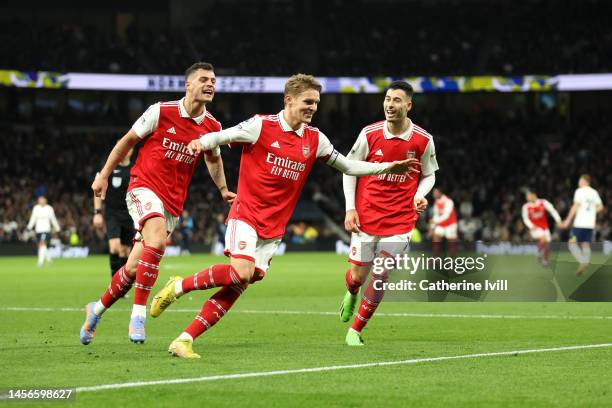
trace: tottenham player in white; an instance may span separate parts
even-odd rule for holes
[[[38,203],[34,206],[31,217],[27,226],[28,231],[34,229],[38,243],[38,267],[42,267],[45,262],[50,262],[51,260],[48,254],[48,244],[51,238],[52,228],[57,232],[60,232],[60,227],[55,215],[53,207],[48,204],[47,199],[43,196],[39,196],[37,202]]]
[[[590,175],[585,174],[580,176],[578,184],[579,188],[575,190],[573,204],[567,217],[561,224],[562,228],[567,228],[573,220],[568,247],[573,256],[580,264],[576,272],[578,276],[582,275],[587,270],[591,257],[591,246],[590,244],[593,239],[593,232],[595,228],[597,214],[603,210],[603,206],[602,201],[597,191],[590,186]]]

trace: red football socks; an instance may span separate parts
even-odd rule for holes
[[[226,286],[222,288],[209,299],[205,303],[200,312],[193,321],[184,331],[190,335],[194,339],[195,339],[218,322],[227,312],[246,289],[247,285],[235,284],[231,286]]]
[[[163,255],[163,251],[150,246],[145,245],[136,270],[136,277],[134,301],[134,305],[139,305],[146,306],[149,295],[153,286],[156,282],[159,270],[159,264]]]
[[[182,290],[184,294],[194,290],[204,290],[216,287],[222,287],[233,285],[241,285],[242,283],[240,277],[231,265],[224,264],[214,265],[191,276],[187,277],[182,280]]]
[[[113,276],[111,282],[109,286],[100,299],[105,308],[110,308],[117,300],[125,295],[129,291],[133,284],[134,278],[129,276],[127,273],[124,264]]]
[[[356,283],[353,279],[351,274],[351,270],[350,269],[346,271],[345,277],[347,289],[350,293],[354,295],[358,293],[360,285]]]
[[[374,287],[375,280],[381,280],[386,283],[387,279],[387,276],[373,275],[368,285],[363,294],[359,309],[357,313],[353,324],[351,328],[358,332],[361,332],[375,312],[377,308],[384,296],[384,289],[376,290]]]

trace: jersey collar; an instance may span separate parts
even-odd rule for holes
[[[204,120],[207,112],[205,106],[203,112],[200,116],[193,118],[191,117],[184,106],[184,102],[185,98],[184,96],[179,102],[179,109],[181,117],[185,118],[189,118],[193,120],[196,124],[200,125]]]
[[[284,110],[282,110],[278,113],[279,121],[280,125],[283,132],[295,132],[298,136],[302,137],[304,132],[305,126],[303,122],[297,130],[293,130],[289,124],[288,124],[284,118]]]
[[[385,139],[400,138],[398,139],[407,140],[410,138],[413,130],[413,124],[412,122],[409,118],[409,125],[406,131],[399,135],[394,135],[389,132],[388,127],[388,123],[385,119],[383,130],[384,128],[384,135]]]

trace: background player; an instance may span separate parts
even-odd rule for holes
[[[89,303],[86,307],[86,320],[80,332],[80,339],[83,344],[89,344],[92,340],[102,313],[130,289],[135,278],[134,302],[129,328],[129,337],[132,342],[145,342],[146,301],[158,275],[159,264],[164,253],[167,237],[174,229],[183,208],[191,178],[202,155],[189,152],[186,145],[194,138],[221,129],[221,125],[206,109],[206,105],[212,101],[215,93],[216,78],[211,63],[195,63],[185,71],[185,97],[178,101],[153,104],[136,122],[132,127],[117,143],[111,152],[103,168],[92,184],[94,193],[104,199],[106,194],[108,177],[136,144],[142,142],[136,162],[132,168],[127,198],[128,210],[139,231],[135,238],[135,243],[127,262],[113,277],[109,287],[98,301]],[[219,148],[203,155],[212,178],[226,201],[231,201],[235,195],[227,189]]]
[[[561,219],[558,213],[552,204],[547,199],[539,199],[535,192],[529,190],[525,193],[526,201],[522,208],[522,218],[532,237],[537,242],[538,258],[544,266],[548,266],[549,262],[549,248],[551,240],[551,235],[546,214],[546,212],[550,213],[558,225]]]
[[[55,215],[53,207],[48,204],[46,197],[42,196],[38,196],[37,203],[33,208],[32,213],[27,227],[28,231],[34,229],[36,235],[38,247],[38,259],[37,263],[38,267],[42,267],[46,261],[50,263],[51,259],[48,254],[48,246],[51,238],[52,228],[56,232],[60,232],[60,227]]]
[[[434,188],[432,194],[435,199],[434,208],[434,215],[431,221],[433,232],[433,252],[434,256],[441,256],[442,240],[446,237],[448,244],[448,248],[450,256],[456,256],[456,245],[458,226],[455,208],[453,200],[449,197],[439,188]]]
[[[348,291],[343,300],[340,313],[341,320],[346,322],[353,316],[359,289],[370,271],[373,259],[380,254],[393,256],[407,251],[413,230],[419,214],[427,207],[425,196],[435,184],[435,172],[438,168],[433,140],[427,132],[412,122],[407,116],[412,107],[413,87],[405,81],[397,81],[390,84],[384,99],[383,107],[386,120],[366,126],[360,133],[347,158],[372,162],[391,161],[411,157],[420,159],[421,178],[409,178],[404,175],[387,175],[360,177],[358,184],[355,176],[344,175],[343,182],[346,205],[345,228],[352,233],[349,260],[351,266],[345,276]],[[382,300],[385,291],[374,289],[374,280],[387,281],[387,272],[377,274],[373,272],[372,278],[364,291],[358,313],[346,336],[346,344],[354,346],[363,344],[361,332]]]
[[[102,229],[106,226],[106,235],[108,239],[109,251],[109,260],[111,275],[112,276],[126,263],[136,231],[134,228],[134,223],[128,211],[125,199],[130,178],[131,158],[133,149],[131,149],[125,157],[113,171],[107,180],[108,188],[104,200],[94,194],[94,209],[93,224],[95,228]]]
[[[580,176],[573,200],[573,204],[566,218],[561,225],[565,229],[573,222],[568,245],[570,251],[579,264],[577,271],[578,276],[582,275],[587,270],[591,257],[591,243],[593,239],[593,232],[595,228],[597,213],[601,212],[604,208],[600,197],[597,191],[590,186],[591,180],[589,175],[585,174]]]
[[[231,257],[230,265],[213,265],[197,274],[183,279],[173,277],[161,292],[154,297],[151,307],[151,316],[157,316],[180,296],[190,291],[221,287],[205,304],[196,318],[169,347],[171,354],[186,358],[200,358],[192,349],[192,341],[215,324],[231,307],[249,284],[263,278],[285,231],[287,223],[294,209],[305,181],[315,162],[319,160],[347,174],[360,175],[392,173],[404,174],[413,168],[408,167],[419,162],[415,158],[391,163],[371,163],[349,160],[335,150],[327,137],[316,128],[309,126],[320,100],[321,85],[310,75],[297,74],[291,77],[285,84],[284,109],[276,115],[258,115],[232,128],[220,132],[212,133],[192,142],[189,146],[196,152],[212,149],[222,144],[236,143],[243,145],[239,176],[238,194],[228,216],[228,228],[226,234],[226,254]]]

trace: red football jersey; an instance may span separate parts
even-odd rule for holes
[[[282,236],[295,207],[304,184],[317,158],[320,134],[317,128],[306,126],[300,129],[301,137],[297,132],[287,129],[288,125],[281,123],[280,115],[260,115],[244,123],[247,127],[252,122],[256,121],[257,125],[253,126],[259,134],[254,137],[254,143],[243,143],[237,195],[227,219],[239,219],[252,226],[260,239],[270,239]]]
[[[359,215],[361,225],[360,229],[369,235],[384,236],[407,233],[413,229],[418,217],[414,205],[414,197],[418,186],[419,176],[415,176],[411,179],[406,175],[382,174],[376,175],[359,177],[356,195],[356,209]],[[389,162],[411,158],[417,158],[421,160],[421,170],[429,174],[437,169],[431,135],[413,123],[403,136],[396,137],[388,133],[385,120],[365,127],[360,134],[360,138],[366,137],[367,145],[367,154],[364,161],[373,162]],[[428,147],[432,152],[425,154]]]
[[[438,222],[436,225],[442,227],[446,227],[457,223],[457,218],[453,200],[446,195],[442,195],[442,197],[436,200],[434,207],[435,216],[438,218],[442,217],[450,208],[450,212],[448,217]]]
[[[209,112],[205,113],[200,123],[189,117],[180,105],[181,101],[173,101],[159,104],[159,114],[157,126],[145,139],[139,151],[137,159],[131,170],[131,176],[128,191],[140,187],[148,188],[154,192],[163,203],[166,210],[175,216],[180,216],[186,199],[191,178],[203,154],[190,155],[187,150],[188,143],[204,134],[221,130],[221,125]],[[144,114],[142,118],[143,123],[147,118]]]
[[[534,227],[542,229],[549,229],[549,227],[546,215],[546,209],[543,200],[539,199],[532,203],[525,203],[524,206],[527,212],[528,219],[530,220]]]

